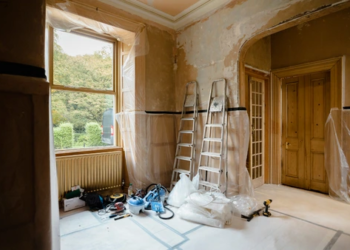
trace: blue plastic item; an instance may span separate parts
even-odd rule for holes
[[[144,200],[138,197],[135,196],[131,198],[128,200],[128,203],[132,205],[139,206],[144,204]]]

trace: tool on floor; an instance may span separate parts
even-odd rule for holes
[[[248,222],[252,220],[254,217],[259,216],[260,216],[260,211],[263,209],[260,209],[256,211],[249,215],[250,216],[241,215],[241,218],[247,219]]]
[[[145,208],[145,201],[141,198],[134,195],[132,195],[130,199],[129,198],[127,202],[129,206],[129,211],[133,214],[134,214],[138,215],[140,212],[144,212]]]
[[[133,217],[132,216],[131,214],[126,214],[115,218],[114,220],[117,220],[129,217]]]
[[[155,207],[157,202],[158,204],[158,206],[157,206],[160,210],[163,206],[162,203],[164,202],[165,196],[165,191],[160,184],[158,184],[154,187],[156,188],[151,189],[144,198],[145,204],[145,209],[148,210],[153,208],[151,204],[152,203],[153,203]],[[164,212],[164,209],[163,210]]]
[[[151,184],[146,188],[147,194],[144,199],[145,204],[144,207],[147,210],[152,210],[156,212],[160,219],[170,219],[174,217],[174,213],[171,209],[167,208],[167,205],[164,205],[166,194],[168,192],[165,187],[160,184]],[[164,217],[160,215],[164,213],[166,213],[165,209],[171,212],[173,214],[172,215],[168,217]]]
[[[195,149],[198,111],[197,104],[198,106],[197,81],[190,81],[186,85],[185,95],[182,110],[180,121],[175,157],[173,168],[170,190],[173,188],[179,179],[179,175],[182,173],[186,174],[192,180],[193,172],[193,167],[195,159]],[[193,93],[189,95],[189,89],[193,86]],[[188,162],[189,164],[184,163]]]
[[[263,202],[263,203],[265,207],[265,209],[263,213],[263,216],[270,217],[271,215],[271,214],[268,210],[270,207],[270,203],[271,205],[272,201],[273,200],[269,199]]]
[[[209,96],[207,112],[203,132],[203,137],[199,160],[198,174],[200,178],[199,185],[210,190],[218,190],[226,194],[227,186],[227,112],[227,104],[228,100],[227,93],[227,86],[226,79],[219,79],[212,82],[212,84]],[[221,83],[221,93],[219,93],[219,86]]]

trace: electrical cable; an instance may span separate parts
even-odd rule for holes
[[[174,212],[170,209],[167,207],[170,205],[166,205],[163,207],[172,213],[173,214],[169,217],[162,217],[160,213],[158,213],[159,218],[164,220],[168,220],[173,218],[174,216]]]

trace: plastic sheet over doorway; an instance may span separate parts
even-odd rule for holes
[[[332,198],[344,201],[350,204],[350,173],[349,169],[350,157],[350,110],[346,110],[332,109],[326,122],[325,131],[325,167],[327,172],[329,183],[329,194]]]

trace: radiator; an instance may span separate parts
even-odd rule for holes
[[[71,190],[71,186],[79,185],[87,191],[90,192],[119,187],[121,186],[122,178],[122,151],[97,153],[81,155],[56,157],[56,161],[58,184],[59,197],[62,198],[65,192]]]

